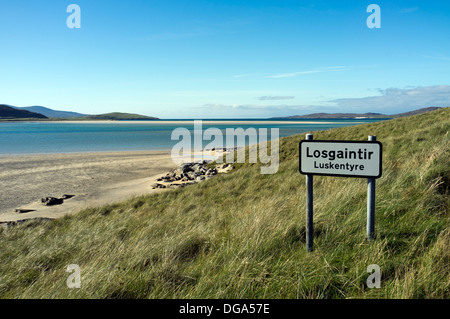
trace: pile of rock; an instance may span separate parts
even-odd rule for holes
[[[205,161],[190,163],[184,163],[175,169],[170,171],[164,176],[157,179],[158,182],[164,182],[162,183],[154,183],[152,186],[153,189],[162,188],[166,188],[170,187],[175,188],[182,187],[206,180],[211,178],[219,173],[226,173],[234,169],[234,166],[227,164],[223,164],[217,165],[214,167],[207,166],[211,161],[203,160]]]

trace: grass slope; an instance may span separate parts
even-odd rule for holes
[[[280,169],[276,175],[260,175],[259,164],[243,164],[235,171],[187,188],[132,199],[120,204],[85,210],[74,216],[52,221],[30,221],[0,232],[0,297],[7,298],[406,298],[449,298],[450,243],[448,190],[450,177],[449,127],[450,109],[446,108],[416,116],[369,124],[315,132],[315,139],[366,140],[368,135],[375,135],[384,145],[383,177],[377,180],[376,225],[376,240],[370,243],[365,240],[366,214],[366,179],[319,177],[314,178],[315,195],[315,252],[305,253],[305,177],[298,173],[298,143],[305,135],[282,138],[280,145]],[[66,268],[69,264],[80,264],[82,275],[82,289],[68,289]],[[382,289],[367,289],[367,266],[378,263],[382,272]]]

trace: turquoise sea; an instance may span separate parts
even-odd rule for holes
[[[161,120],[159,121],[120,121],[99,123],[85,122],[80,123],[48,122],[0,122],[0,155],[84,152],[113,151],[160,150],[169,150],[179,141],[171,139],[172,130],[183,126],[192,132],[194,127],[192,120]],[[203,123],[203,130],[212,127],[218,128],[224,132],[226,128],[256,128],[267,128],[269,133],[271,128],[279,128],[279,137],[314,131],[378,121],[373,119],[341,120],[265,120],[245,119],[233,120],[223,120],[219,123]],[[287,122],[282,124],[271,124],[270,121]],[[210,141],[204,141],[203,146],[207,145]],[[316,124],[309,124],[305,122],[319,122]],[[236,123],[236,121],[243,121],[243,123]]]

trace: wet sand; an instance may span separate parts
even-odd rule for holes
[[[55,154],[13,156],[0,156],[0,222],[42,217],[55,218],[61,217],[67,214],[75,213],[84,208],[122,201],[138,195],[149,194],[158,190],[152,190],[151,185],[158,177],[177,166],[172,160],[169,151],[134,151],[130,152],[115,152]],[[40,203],[42,197],[60,197],[65,194],[76,196],[65,200],[63,204],[52,206],[45,206]],[[18,209],[28,209],[33,211],[25,213],[14,212]]]

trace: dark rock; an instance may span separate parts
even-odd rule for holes
[[[195,179],[197,177],[195,173],[191,171],[187,173],[186,176],[190,179]]]
[[[41,199],[41,203],[47,206],[59,205],[63,203],[63,199],[61,198],[50,197],[46,197]]]
[[[180,165],[175,171],[176,174],[184,174],[188,172],[192,171],[192,167],[191,169],[192,164],[190,163],[184,163]]]
[[[36,210],[28,209],[15,209],[15,212],[22,213],[26,213],[35,211]]]
[[[155,183],[151,185],[152,189],[162,188],[166,188],[166,186],[162,184],[156,183]]]
[[[162,177],[161,176],[161,181],[167,182],[171,182],[175,181],[175,178],[171,176],[167,175]]]

